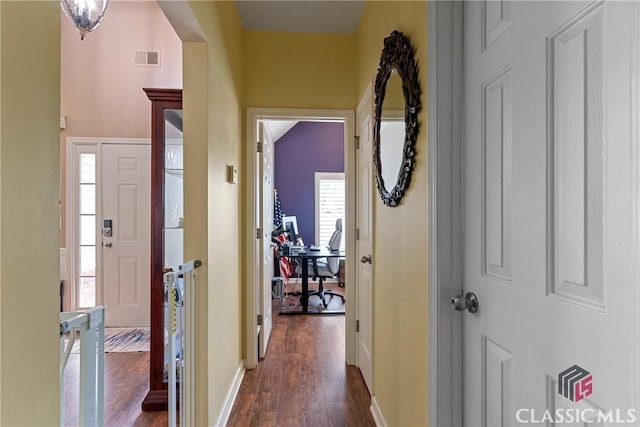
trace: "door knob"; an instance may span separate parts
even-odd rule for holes
[[[110,242],[105,242],[104,241],[103,246],[107,248],[111,248],[112,247],[112,243]]]
[[[459,295],[452,298],[451,303],[452,308],[461,311],[467,310],[471,313],[477,313],[479,306],[478,298],[473,292],[467,292],[466,295]]]
[[[362,256],[360,260],[360,262],[364,264],[365,263],[371,264],[372,263],[372,259],[371,255],[366,255],[368,256]]]

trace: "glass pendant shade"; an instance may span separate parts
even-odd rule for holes
[[[109,0],[61,0],[61,6],[67,16],[78,30],[79,30],[82,41],[86,34],[98,27],[104,16]]]

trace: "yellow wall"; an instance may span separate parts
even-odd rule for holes
[[[0,202],[0,426],[42,426],[57,425],[59,420],[58,352],[59,322],[58,316],[59,234],[59,160],[60,50],[60,5],[56,2],[13,2],[1,1],[0,6]]]
[[[184,227],[184,260],[199,259],[205,262],[197,272],[198,281],[195,289],[198,313],[204,313],[197,320],[196,343],[206,343],[208,339],[208,319],[206,314],[208,309],[208,236],[207,228],[208,204],[207,182],[208,178],[208,164],[207,159],[208,143],[208,51],[206,43],[183,43],[184,78],[183,98],[184,128],[184,163],[186,167],[184,173],[184,188],[190,190],[184,192],[184,212],[186,220]],[[195,386],[197,398],[196,409],[200,420],[207,420],[207,381],[197,381]],[[206,378],[208,371],[207,363],[208,359],[207,346],[198,344],[197,349],[196,362],[199,378]]]
[[[355,79],[355,35],[318,34],[283,32],[247,31],[245,35],[244,99],[246,107],[331,109],[354,109],[356,104]]]
[[[357,79],[358,97],[362,96],[366,87],[375,77],[384,40],[394,30],[400,31],[409,37],[416,50],[416,57],[420,70],[423,108],[419,116],[421,126],[416,147],[416,164],[410,185],[399,207],[391,208],[384,206],[376,191],[374,209],[374,379],[374,395],[389,426],[426,426],[428,422],[428,279],[427,152],[427,116],[426,111],[427,95],[427,2],[378,2],[368,1],[357,35],[358,75]]]
[[[198,273],[199,278],[206,274],[206,279],[198,282],[199,293],[198,342],[202,344],[197,367],[199,380],[198,425],[214,425],[222,409],[226,396],[243,361],[243,332],[240,242],[243,230],[240,224],[241,204],[241,183],[234,185],[226,182],[226,165],[241,165],[242,127],[244,112],[242,108],[242,46],[243,36],[234,2],[193,2],[189,3],[206,37],[206,63],[201,56],[205,51],[199,43],[186,43],[185,48],[185,78],[193,77],[196,81],[185,82],[185,119],[189,110],[207,124],[204,130],[202,123],[186,122],[185,137],[185,185],[195,181],[194,191],[185,202],[185,209],[196,197],[205,197],[206,206],[199,202],[189,207],[199,211],[192,217],[185,215],[185,253],[200,257],[206,248],[205,269]],[[187,176],[189,168],[194,168],[195,175]]]

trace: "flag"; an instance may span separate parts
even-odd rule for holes
[[[276,189],[274,189],[274,214],[273,216],[274,228],[276,228],[282,225],[282,220],[283,214],[279,197],[278,193]]]
[[[279,260],[280,275],[285,279],[285,283],[289,278],[293,276],[294,272],[294,267],[290,258],[285,256],[281,256]],[[276,238],[282,243],[289,240],[287,234],[281,234]]]

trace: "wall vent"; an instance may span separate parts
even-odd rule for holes
[[[160,51],[136,51],[135,56],[135,61],[134,66],[159,67],[160,65]]]

